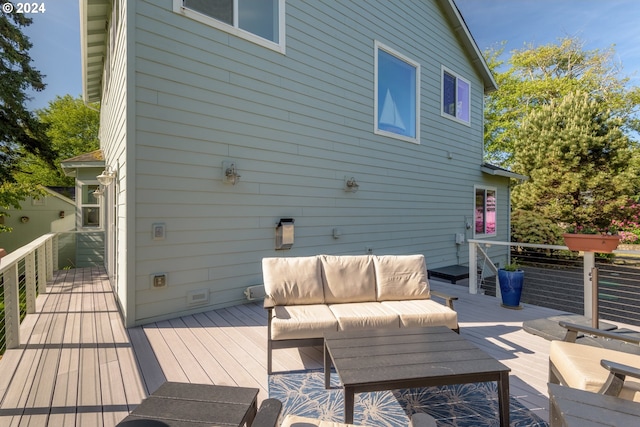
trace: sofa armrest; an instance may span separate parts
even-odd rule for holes
[[[640,346],[640,337],[627,336],[621,333],[613,331],[605,331],[587,326],[574,324],[560,320],[559,325],[567,329],[567,332],[564,341],[569,342],[576,342],[578,332],[610,339],[622,341]]]
[[[626,376],[628,376],[640,379],[640,369],[630,366],[607,360],[601,360],[601,366],[602,366],[609,371],[609,376],[598,393],[613,396],[618,396],[623,386]]]
[[[275,306],[274,300],[267,296],[264,299],[264,308],[268,310],[273,309]]]
[[[252,423],[252,427],[275,427],[277,423],[282,407],[282,403],[278,400],[274,398],[268,398],[263,401]]]
[[[454,309],[453,305],[453,301],[458,300],[458,297],[453,296],[440,292],[432,290],[430,292],[432,296],[440,298],[445,300],[445,305],[451,309],[453,310]]]

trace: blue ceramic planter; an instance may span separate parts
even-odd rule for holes
[[[503,269],[498,269],[498,277],[500,285],[500,289],[502,297],[503,305],[508,308],[520,308],[520,301],[524,278],[524,270],[511,271],[507,271]]]

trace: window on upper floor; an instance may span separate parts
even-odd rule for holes
[[[375,133],[418,143],[420,130],[419,122],[420,112],[420,64],[375,41],[375,99],[374,108],[375,112],[374,129]]]
[[[181,10],[187,16],[265,46],[283,51],[284,42],[284,14],[285,0],[173,0],[178,7],[173,9]]]
[[[497,231],[496,222],[497,203],[496,188],[476,186],[475,189],[475,223],[474,234],[476,237],[487,236],[495,236]]]
[[[445,117],[450,118],[468,125],[470,124],[470,93],[471,85],[468,81],[442,66],[442,107],[441,114]]]

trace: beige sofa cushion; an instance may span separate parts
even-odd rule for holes
[[[372,256],[340,256],[322,255],[320,258],[322,262],[322,269],[324,280],[324,296],[326,304],[372,301],[376,301],[376,280]]]
[[[391,300],[428,299],[430,296],[430,292],[425,261],[423,255],[410,255],[398,256],[389,255],[385,256],[373,256],[375,268],[377,284],[377,301],[384,301]]]
[[[397,313],[400,319],[400,325],[403,327],[445,326],[451,329],[458,329],[458,323],[457,312],[431,299],[419,299],[417,300],[391,301],[383,301],[381,304],[385,307]]]
[[[360,303],[332,304],[328,306],[337,319],[339,330],[343,331],[357,329],[384,328],[399,328],[399,317],[397,313],[377,302],[362,302]]]
[[[285,418],[280,427],[357,427],[352,424],[346,424],[337,422],[327,421],[294,415],[288,414]]]
[[[551,341],[549,359],[561,374],[569,387],[594,392],[598,392],[606,381],[609,371],[600,365],[600,361],[604,359],[635,367],[640,367],[640,355],[626,353],[618,351],[562,341]],[[627,378],[619,397],[628,400],[640,402],[640,380],[633,378]]]
[[[324,294],[320,259],[315,256],[310,257],[272,258],[264,258],[262,261],[263,277],[266,295],[272,299],[275,305],[318,304],[324,303]]]
[[[277,306],[273,309],[274,314],[271,325],[271,336],[272,340],[302,339],[309,338],[322,338],[325,331],[338,331],[338,322],[334,315],[328,306],[323,304],[312,305]]]

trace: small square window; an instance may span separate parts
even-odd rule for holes
[[[419,64],[384,46],[376,41],[375,48],[375,129],[375,133],[407,140],[413,142],[419,142],[419,90],[420,68]]]
[[[470,124],[470,83],[461,77],[443,67],[442,72],[442,115],[446,117],[454,119],[468,125]]]

